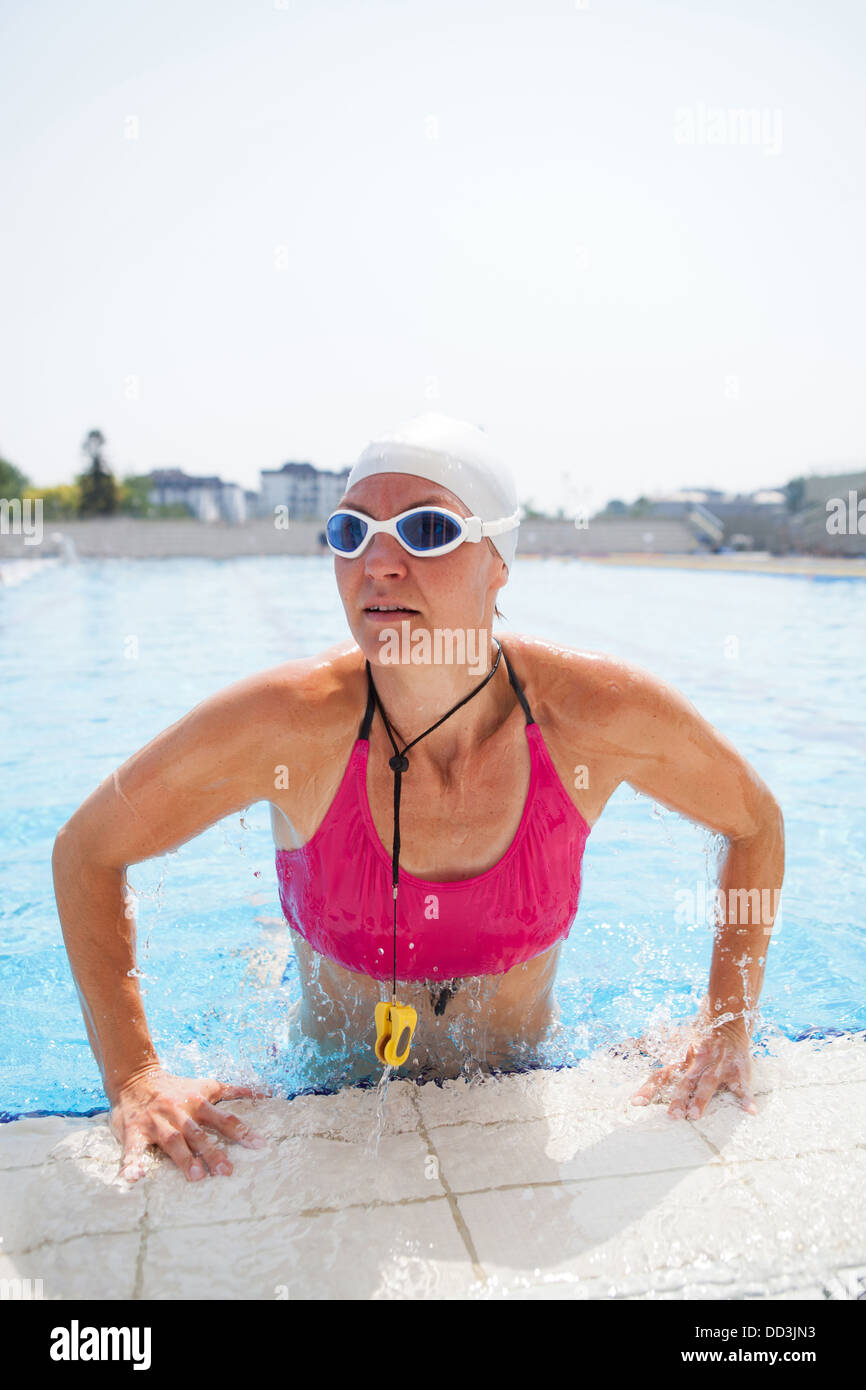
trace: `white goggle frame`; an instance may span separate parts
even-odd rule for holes
[[[443,555],[452,551],[465,541],[476,543],[487,537],[497,536],[517,528],[520,523],[519,508],[511,516],[491,522],[483,522],[477,516],[463,517],[442,506],[432,504],[425,506],[413,507],[390,518],[379,521],[350,508],[339,508],[327,518],[325,533],[328,544],[333,553],[343,558],[356,558],[361,555],[375,534],[384,533],[393,536],[408,553],[418,557]],[[415,514],[431,512],[446,516],[459,527],[459,535],[441,546],[415,549],[398,532],[397,523]],[[367,530],[359,546],[351,552],[334,547],[327,535],[327,527],[332,519],[341,515],[347,515],[357,518],[366,524]]]

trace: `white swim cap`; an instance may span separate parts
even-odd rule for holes
[[[490,539],[510,571],[516,547],[519,508],[514,481],[509,467],[494,451],[485,432],[470,423],[428,411],[370,441],[359,457],[348,476],[346,491],[364,478],[387,472],[405,473],[434,482],[448,489],[484,523],[511,523],[501,534],[491,535]]]

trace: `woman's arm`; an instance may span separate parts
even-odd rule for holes
[[[768,948],[784,874],[784,828],[781,809],[767,786],[739,752],[722,734],[706,721],[681,693],[649,673],[630,666],[621,675],[616,729],[623,780],[660,803],[725,836],[729,844],[721,868],[718,901],[721,912],[717,922],[706,1003],[708,1021],[737,1020],[748,1033],[761,988]]]
[[[736,1095],[744,1109],[754,1114],[757,1109],[751,1087],[750,1038],[784,871],[784,829],[781,809],[767,786],[730,742],[702,717],[680,692],[642,669],[597,653],[572,664],[584,674],[560,705],[571,729],[580,729],[588,710],[592,716],[591,745],[598,757],[599,809],[622,780],[660,803],[725,836],[728,843],[718,888],[724,915],[716,924],[708,987],[697,1018],[683,1030],[683,1047],[667,1065],[660,1066],[632,1097],[632,1104],[648,1104],[669,1081],[675,1082],[667,1113],[675,1117],[699,1117],[716,1091],[724,1087]]]
[[[233,685],[202,702],[127,760],[84,801],[57,834],[53,856],[54,884],[62,930],[89,1037],[112,1107],[125,1086],[159,1065],[146,1019],[135,969],[135,919],[126,894],[126,867],[180,846],[223,817],[273,795],[276,764],[292,765],[288,731],[298,713],[293,681],[282,672],[263,672]]]

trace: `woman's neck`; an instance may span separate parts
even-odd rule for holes
[[[371,672],[378,696],[399,749],[416,738],[467,696],[473,696],[408,752],[408,758],[421,757],[442,772],[465,760],[498,729],[513,710],[514,702],[503,654],[495,674],[479,689],[494,666],[498,653],[498,642],[491,640],[488,645],[489,659],[479,672],[477,663],[469,664],[371,664]],[[390,748],[387,732],[382,725],[381,733]],[[377,710],[377,718],[381,723],[381,712]]]

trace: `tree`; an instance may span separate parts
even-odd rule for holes
[[[80,505],[80,489],[75,484],[63,484],[53,487],[30,487],[24,490],[23,497],[42,500],[44,519],[48,521],[73,519],[78,516]]]
[[[119,488],[118,505],[119,510],[125,514],[140,517],[147,517],[153,515],[155,510],[150,501],[150,494],[153,488],[153,484],[147,475],[131,475],[123,478]]]
[[[523,519],[528,521],[548,519],[546,513],[536,508],[533,499],[529,498],[522,503],[523,511]]]
[[[0,496],[8,500],[14,497],[21,497],[23,492],[30,484],[29,478],[20,470],[4,458],[0,457]]]
[[[117,511],[118,491],[116,480],[105,462],[103,454],[105,439],[100,430],[89,430],[81,449],[91,460],[90,468],[75,478],[80,490],[79,515],[111,515]]]
[[[783,489],[786,495],[786,505],[789,512],[796,513],[802,509],[805,495],[805,479],[800,475],[788,482]]]

